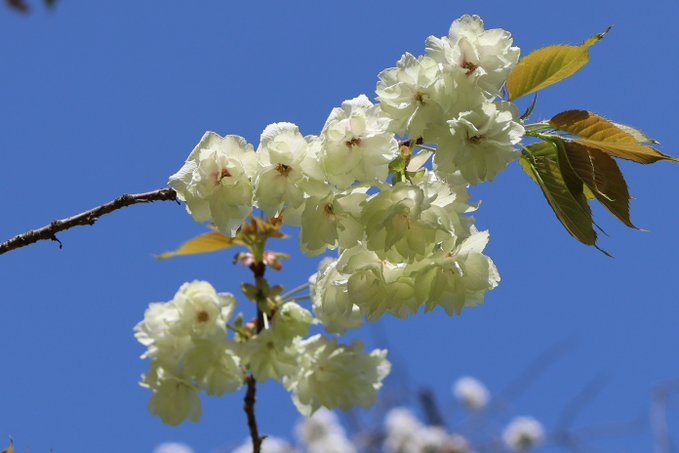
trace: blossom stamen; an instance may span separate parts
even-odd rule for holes
[[[196,314],[196,321],[199,323],[205,323],[209,321],[210,320],[210,316],[208,312],[204,310],[199,310]]]
[[[292,167],[289,166],[284,164],[280,163],[276,165],[276,170],[280,175],[284,176],[288,176],[291,171],[292,171]]]
[[[466,70],[466,71],[465,75],[468,76],[472,74],[478,67],[478,65],[468,61],[464,61],[461,67]]]
[[[356,137],[349,140],[345,142],[345,143],[348,148],[352,148],[355,147],[360,146],[361,142],[361,138],[357,137]]]

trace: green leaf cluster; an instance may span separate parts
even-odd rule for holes
[[[537,143],[523,146],[521,165],[525,172],[538,184],[550,206],[559,220],[570,234],[584,244],[597,247],[597,235],[589,202],[596,200],[626,226],[637,229],[630,217],[630,195],[626,181],[614,158],[620,158],[643,164],[648,164],[663,160],[678,161],[654,148],[659,143],[635,128],[607,120],[601,116],[585,110],[566,110],[547,121],[526,126],[526,136],[539,139]],[[514,100],[531,93],[536,93],[575,74],[589,62],[589,49],[610,31],[610,26],[606,31],[592,37],[579,46],[559,45],[542,48],[523,58],[508,77],[506,86],[509,99]],[[535,104],[535,100],[522,119],[531,113]]]
[[[538,184],[557,217],[571,235],[583,243],[596,247],[597,237],[589,201],[597,200],[622,223],[631,228],[637,228],[632,222],[630,214],[630,196],[626,180],[614,158],[621,158],[643,164],[648,164],[661,160],[678,161],[649,146],[658,143],[636,129],[611,122],[596,114],[580,110],[573,110],[560,113],[538,128],[542,128],[546,125],[552,128],[553,133],[528,132],[542,141],[524,147],[521,162],[522,167]]]

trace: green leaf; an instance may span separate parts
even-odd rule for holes
[[[510,100],[515,100],[528,94],[536,92],[567,78],[575,74],[589,62],[589,48],[598,42],[611,30],[610,26],[606,31],[592,37],[579,46],[561,45],[551,46],[536,50],[522,59],[508,76],[507,85]]]
[[[627,226],[636,229],[635,225],[631,222],[629,201],[630,197],[627,185],[623,175],[615,161],[605,153],[595,148],[589,148],[577,142],[565,141],[564,146],[564,151],[571,166],[576,174],[586,185],[594,196],[616,217]]]
[[[603,141],[599,141],[587,139],[579,139],[574,142],[589,148],[595,148],[611,156],[633,161],[642,164],[650,164],[662,160],[667,160],[675,162],[679,162],[679,160],[671,156],[664,154],[653,148],[639,144],[619,143],[614,143]]]
[[[585,110],[570,110],[559,113],[549,120],[549,124],[558,129],[566,132],[572,135],[597,141],[604,141],[614,143],[638,144],[639,142],[634,136],[601,116]]]
[[[402,173],[405,171],[406,165],[406,160],[403,156],[399,155],[394,160],[389,163],[389,170],[394,173]]]
[[[197,237],[190,240],[181,245],[177,250],[169,252],[156,256],[156,259],[162,260],[178,256],[208,253],[226,249],[243,243],[239,239],[228,237],[220,232],[214,231]]]
[[[642,144],[647,143],[656,145],[660,145],[660,142],[647,136],[645,133],[628,125],[617,123],[612,123],[617,127],[632,136],[636,139],[638,143]]]
[[[559,220],[570,234],[584,244],[596,246],[597,236],[593,228],[593,221],[591,211],[582,192],[577,192],[577,181],[572,179],[572,175],[567,170],[565,178],[562,172],[560,164],[546,156],[530,156],[525,155],[522,159],[522,164],[529,167],[549,204]],[[556,145],[549,144],[556,151]]]
[[[628,126],[616,124],[594,113],[582,110],[571,110],[560,113],[549,120],[549,124],[558,129],[574,136],[582,138],[574,141],[588,148],[595,148],[609,155],[643,164],[649,164],[660,160],[679,161],[675,158],[664,154],[648,145],[658,143],[641,132]]]
[[[533,98],[530,105],[529,106],[526,110],[520,117],[521,120],[524,121],[530,117],[530,116],[533,112],[537,104],[538,95],[536,93]]]
[[[524,171],[535,183],[540,184],[531,165],[532,158],[537,157],[545,157],[554,161],[555,163],[557,160],[557,150],[555,144],[548,142],[542,141],[524,147],[523,157],[520,161],[520,165]]]

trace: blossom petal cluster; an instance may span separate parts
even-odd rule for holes
[[[269,298],[265,324],[253,329],[243,325],[241,319],[229,328],[237,333],[229,340],[226,330],[235,310],[235,297],[217,293],[206,281],[185,284],[170,303],[151,305],[135,332],[152,364],[142,383],[154,392],[150,409],[171,424],[200,417],[200,390],[214,396],[239,388],[248,374],[260,382],[275,380],[286,386],[300,412],[309,416],[322,407],[347,409],[372,404],[390,368],[384,351],[364,352],[361,344],[340,345],[336,339],[320,335],[308,336],[312,325],[322,325],[330,335],[341,334],[387,315],[403,318],[439,308],[452,315],[482,303],[486,294],[497,286],[501,278],[492,260],[484,252],[490,233],[476,229],[468,188],[472,185],[492,180],[519,155],[515,148],[525,133],[515,105],[501,97],[506,78],[518,61],[519,51],[508,32],[498,29],[487,30],[479,16],[465,16],[453,22],[446,37],[428,37],[423,55],[404,54],[394,66],[379,73],[375,103],[364,94],[345,101],[332,111],[318,135],[304,135],[296,124],[278,121],[262,131],[257,147],[239,136],[207,132],[169,182],[195,221],[211,224],[225,236],[238,237],[247,218],[257,212],[299,229],[300,251],[311,257],[335,250],[336,258],[324,261],[310,281],[310,311],[293,301]],[[468,405],[482,405],[467,394]]]
[[[199,393],[215,396],[238,390],[244,383],[248,372],[260,383],[271,379],[283,383],[292,394],[293,401],[304,415],[310,415],[322,407],[348,409],[356,405],[366,407],[377,402],[377,393],[390,369],[385,350],[375,350],[367,354],[358,341],[346,346],[338,344],[337,340],[315,335],[305,339],[313,319],[310,312],[294,302],[285,302],[278,310],[269,328],[249,335],[241,334],[228,339],[227,325],[233,317],[237,302],[232,294],[218,292],[206,281],[194,281],[182,285],[171,301],[151,304],[145,314],[144,320],[135,326],[135,338],[148,349],[141,357],[152,361],[149,371],[143,376],[141,384],[153,392],[149,407],[151,413],[159,416],[168,425],[177,425],[186,420],[199,421],[202,411]]]
[[[436,145],[437,150],[434,158],[437,170],[444,179],[458,170],[470,184],[493,180],[518,154],[513,148],[521,139],[524,133],[515,106],[499,99],[506,78],[518,61],[519,51],[508,32],[498,29],[486,30],[480,17],[467,15],[453,22],[447,37],[431,37],[427,39],[426,53],[418,58],[406,52],[394,68],[385,69],[380,75],[377,89],[378,99],[383,110],[391,120],[391,128],[396,134]]]
[[[232,294],[218,292],[208,283],[201,280],[183,284],[172,300],[166,303],[152,303],[146,311],[144,320],[135,326],[135,338],[148,349],[141,357],[153,360],[149,372],[143,377],[142,385],[152,390],[153,395],[149,406],[151,413],[158,415],[169,425],[177,425],[186,419],[198,421],[202,411],[198,393],[203,390],[208,394],[217,396],[237,390],[242,386],[244,377],[240,364],[240,360],[226,338],[226,325],[233,313],[236,302]]]

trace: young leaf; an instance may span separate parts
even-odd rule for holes
[[[579,46],[559,45],[551,46],[536,50],[522,59],[508,76],[507,85],[510,100],[515,100],[525,95],[536,92],[567,78],[575,74],[589,62],[589,48],[598,42],[611,30],[610,26],[606,31],[592,37]]]
[[[598,149],[611,156],[633,161],[642,164],[650,164],[662,160],[667,160],[675,162],[679,162],[679,160],[671,156],[666,155],[651,147],[638,144],[620,143],[613,143],[605,141],[599,141],[587,139],[580,139],[574,141],[586,147]]]
[[[626,181],[617,164],[610,156],[595,148],[588,148],[577,142],[565,141],[564,150],[568,160],[575,173],[586,185],[597,199],[615,216],[628,227],[636,228],[631,221],[629,203],[630,197]]]
[[[559,140],[556,144],[557,152],[557,162],[563,178],[566,185],[570,191],[573,197],[580,205],[583,210],[590,212],[590,208],[586,197],[584,193],[584,188],[585,186],[582,180],[573,169],[568,159],[565,149],[565,144],[563,140]]]
[[[638,163],[647,164],[662,160],[678,161],[673,157],[666,155],[647,145],[657,143],[646,136],[638,130],[611,122],[602,117],[590,112],[582,110],[570,110],[558,114],[549,121],[550,125],[569,134],[583,138],[575,141],[589,148],[595,148],[612,156],[634,161]]]
[[[559,220],[571,235],[584,244],[596,246],[597,235],[593,228],[593,221],[591,211],[586,201],[583,205],[584,194],[573,196],[573,187],[569,187],[561,171],[559,163],[544,156],[522,157],[522,163],[526,162],[533,174],[545,197]]]
[[[649,137],[643,132],[630,126],[618,123],[612,123],[617,127],[632,136],[636,139],[638,143],[642,144],[647,143],[656,145],[660,145],[660,142],[656,140]]]
[[[242,243],[239,239],[228,237],[218,231],[214,231],[197,237],[190,240],[181,245],[177,250],[169,252],[156,256],[156,259],[162,260],[178,256],[207,253],[213,252],[225,249]]]

